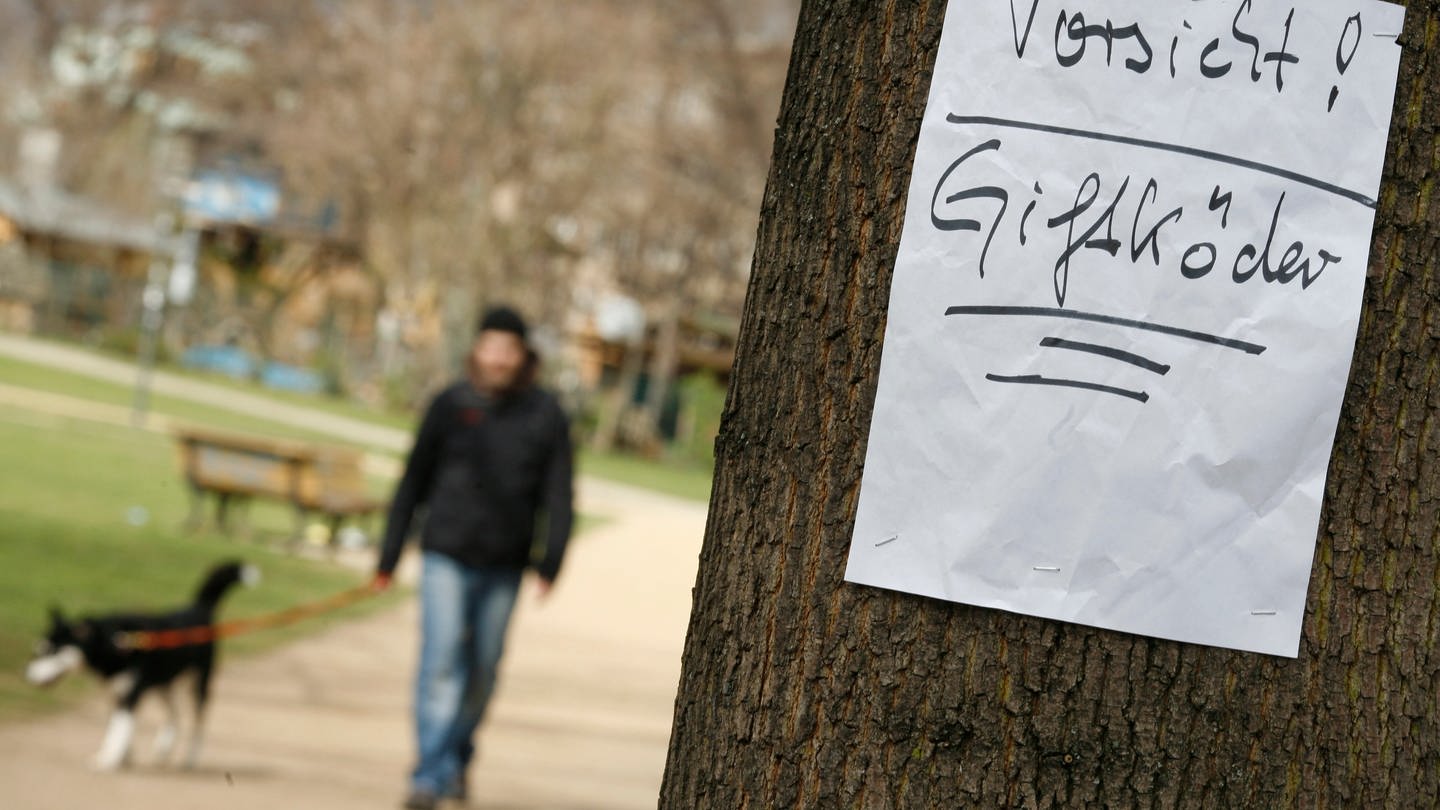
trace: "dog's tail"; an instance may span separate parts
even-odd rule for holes
[[[237,560],[222,564],[211,570],[197,592],[195,599],[196,605],[213,611],[225,594],[234,586],[240,584],[251,586],[257,584],[261,576],[258,567]]]

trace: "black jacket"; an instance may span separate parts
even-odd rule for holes
[[[424,550],[442,553],[470,567],[525,567],[533,564],[541,577],[552,581],[558,572],[572,525],[572,454],[568,421],[557,401],[548,393],[532,387],[498,400],[485,397],[464,379],[439,393],[427,410],[390,509],[378,570],[388,575],[397,565],[417,507],[428,507],[420,544]],[[540,561],[532,561],[536,523],[544,515],[545,547]]]

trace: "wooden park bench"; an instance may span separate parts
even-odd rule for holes
[[[202,523],[205,497],[213,496],[216,502],[216,522],[221,531],[229,533],[231,507],[246,507],[253,498],[267,498],[289,502],[296,509],[296,534],[297,538],[313,513],[328,519],[332,546],[345,518],[364,518],[380,510],[384,504],[370,496],[362,466],[363,456],[358,450],[321,446],[189,428],[176,431],[184,474],[192,495],[187,527],[196,528]]]
[[[384,508],[385,504],[371,496],[363,467],[364,454],[354,449],[335,447],[316,447],[310,463],[301,468],[298,492],[292,500],[297,510],[297,524],[303,526],[312,512],[323,515],[329,523],[331,545],[336,542],[341,525],[346,518],[364,519]]]

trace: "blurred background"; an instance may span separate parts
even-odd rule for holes
[[[303,623],[224,642],[238,663],[218,683],[207,769],[187,781],[143,764],[123,788],[84,769],[104,726],[109,698],[84,676],[38,691],[20,677],[53,604],[72,614],[175,607],[218,558],[246,557],[266,571],[263,586],[229,597],[224,618],[267,615],[356,586],[374,567],[374,537],[423,404],[459,370],[484,307],[511,303],[530,318],[546,384],[575,417],[581,521],[559,588],[542,610],[521,606],[490,730],[495,753],[482,758],[482,780],[519,807],[653,807],[665,749],[711,475],[714,448],[799,0],[0,0],[0,754],[0,782],[18,807],[253,806],[304,799],[312,806],[394,806],[409,762],[408,698],[415,615],[405,588]],[[282,476],[303,472],[299,495]]]
[[[537,323],[547,382],[565,394],[590,446],[707,459],[731,358],[796,10],[793,0],[621,0],[456,2],[444,0],[262,1],[150,0],[139,2],[0,0],[0,330],[69,340],[120,353],[144,352],[146,289],[164,312],[154,351],[160,361],[250,379],[278,389],[331,394],[383,409],[409,411],[456,368],[480,307],[501,300],[518,306]]]

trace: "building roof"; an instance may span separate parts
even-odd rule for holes
[[[0,179],[0,214],[11,220],[22,230],[47,234],[75,241],[154,253],[158,244],[164,252],[170,252],[169,239],[159,239],[152,223],[146,219],[113,209],[99,202],[55,188],[28,189],[8,180]]]

